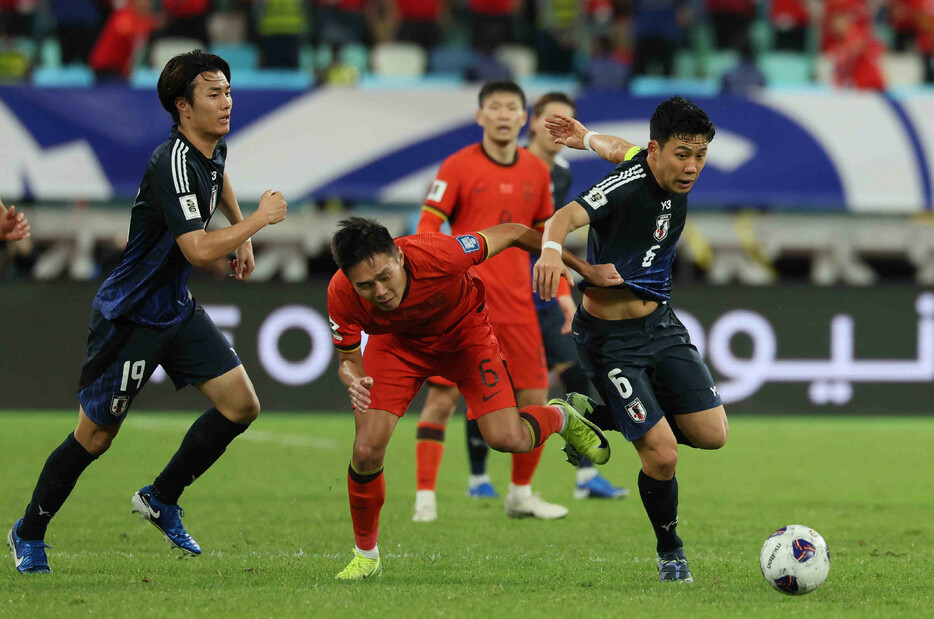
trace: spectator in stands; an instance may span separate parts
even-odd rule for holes
[[[805,52],[807,47],[807,34],[811,19],[811,4],[815,0],[772,0],[771,4],[770,19],[774,34],[774,49],[784,51]]]
[[[934,83],[934,0],[911,0],[910,15],[915,28],[916,36],[916,48],[921,55],[924,62],[924,79],[926,83]]]
[[[632,70],[633,75],[643,75],[649,73],[650,65],[657,63],[662,75],[670,77],[674,71],[674,57],[676,49],[681,45],[683,29],[688,26],[689,14],[684,8],[685,0],[633,0],[633,31],[635,38],[635,57]]]
[[[824,40],[824,49],[834,63],[834,85],[865,90],[884,90],[885,82],[881,67],[881,57],[885,50],[884,45],[876,38],[868,8],[864,0],[827,0],[825,8]]]
[[[56,37],[61,47],[61,60],[63,64],[86,63],[93,47],[102,22],[102,13],[100,4],[98,0],[51,0],[50,7],[56,22]]]
[[[316,0],[316,17],[317,39],[319,43],[331,45],[335,44],[342,45],[349,42],[362,43],[367,40],[367,24],[364,12],[366,0]]]
[[[0,35],[7,36],[31,38],[33,34],[34,20],[40,0],[0,0]]]
[[[471,43],[476,50],[482,53],[493,53],[501,44],[515,42],[515,17],[519,4],[519,0],[467,0],[467,5],[471,26]]]
[[[538,71],[542,73],[565,74],[571,73],[574,68],[575,53],[580,39],[581,15],[580,1],[576,0],[534,0],[529,3],[534,10],[534,41],[538,59]]]
[[[398,41],[415,43],[423,47],[428,52],[442,41],[442,24],[447,14],[447,5],[446,0],[395,0],[389,4],[393,8],[394,20],[398,21],[395,36]]]
[[[307,7],[304,0],[258,0],[259,15],[257,25],[260,48],[262,52],[262,63],[263,67],[294,69],[298,68],[301,46],[307,35]]]
[[[888,9],[888,22],[894,35],[892,45],[894,51],[904,52],[913,49],[917,31],[914,16],[913,8],[917,4],[916,0],[890,0]]]
[[[707,0],[707,5],[715,37],[716,46],[720,49],[728,49],[740,36],[747,36],[749,27],[755,16],[755,6],[756,0]]]
[[[593,49],[582,79],[584,85],[591,89],[610,90],[618,90],[625,89],[628,85],[631,73],[631,52],[615,46],[612,38],[608,34],[594,38]]]
[[[207,19],[211,6],[211,0],[161,0],[160,7],[166,18],[166,23],[163,29],[158,33],[158,37],[176,37],[196,39],[206,45],[208,41],[207,28]]]
[[[757,66],[755,54],[748,38],[748,36],[737,42],[736,48],[740,53],[740,59],[737,65],[723,74],[721,81],[721,94],[747,96],[756,93],[766,86],[765,76]]]
[[[91,53],[89,64],[99,79],[127,79],[132,71],[138,53],[146,43],[151,33],[162,23],[162,19],[151,12],[152,6],[151,0],[127,0],[126,4],[112,13],[108,19]]]

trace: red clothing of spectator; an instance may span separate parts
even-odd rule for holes
[[[771,19],[774,24],[784,29],[804,27],[809,23],[810,17],[808,7],[805,0],[772,0],[771,11]]]
[[[150,13],[140,13],[132,2],[113,12],[104,27],[89,59],[89,66],[97,72],[113,73],[129,77],[137,51],[145,42],[152,31],[157,25],[157,21]]]
[[[174,18],[198,16],[207,14],[210,9],[211,0],[162,0],[161,5],[162,11],[167,15]]]
[[[707,4],[709,12],[714,13],[726,13],[740,15],[746,17],[752,17],[754,13],[754,0],[707,0]]]
[[[852,21],[845,33],[839,35],[828,52],[834,62],[834,81],[836,85],[864,90],[884,90],[885,82],[880,63],[880,58],[886,48],[873,36],[871,24]]]
[[[906,23],[906,28],[914,32],[916,36],[916,49],[924,55],[934,55],[934,0],[900,0],[896,3],[903,9],[902,13]]]
[[[514,14],[518,6],[518,0],[468,0],[467,6],[472,12],[489,16],[502,16]]]
[[[401,20],[424,21],[434,21],[438,20],[441,12],[441,0],[396,0],[398,15]]]

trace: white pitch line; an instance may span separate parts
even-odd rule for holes
[[[250,429],[243,433],[238,439],[264,443],[268,443],[292,447],[306,447],[318,449],[336,449],[340,446],[337,441],[316,437]],[[137,417],[130,417],[126,423],[139,427],[150,429],[178,431],[190,427],[192,421],[172,419],[160,419]]]

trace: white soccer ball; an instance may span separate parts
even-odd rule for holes
[[[776,590],[792,595],[803,595],[816,589],[826,580],[830,567],[830,554],[825,541],[821,535],[814,530],[804,525],[789,525],[774,532],[765,540],[760,553],[760,566],[764,577]]]

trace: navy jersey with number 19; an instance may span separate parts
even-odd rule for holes
[[[211,159],[204,156],[175,126],[168,140],[155,149],[149,161],[131,213],[128,241],[119,264],[101,286],[92,304],[109,320],[123,319],[140,325],[162,329],[170,327],[191,314],[193,304],[188,288],[188,281],[192,267],[176,242],[177,236],[207,227],[222,192],[227,147],[223,139],[219,140]]]
[[[620,164],[598,184],[577,196],[576,200],[588,213],[591,222],[588,237],[588,262],[592,264],[614,263],[624,282],[617,288],[629,288],[640,298],[661,302],[670,300],[671,268],[675,257],[676,245],[685,224],[687,207],[687,195],[664,191],[656,181],[646,161],[647,151],[641,150],[629,160]],[[578,284],[582,290],[591,285],[585,280]]]

